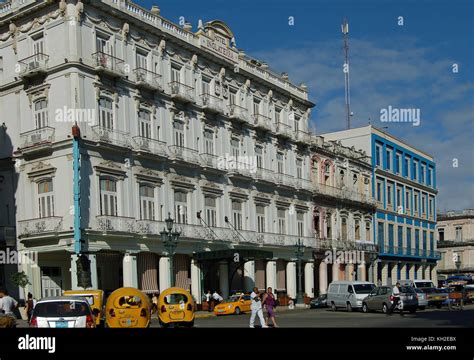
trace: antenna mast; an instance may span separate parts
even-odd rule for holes
[[[345,78],[345,96],[346,118],[346,124],[348,130],[351,127],[350,120],[351,115],[350,110],[350,93],[349,70],[349,29],[349,25],[347,19],[344,19],[341,26],[341,30],[343,35],[344,43],[344,52],[345,60],[343,69]]]

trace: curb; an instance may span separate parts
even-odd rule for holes
[[[206,318],[216,317],[217,316],[213,313],[209,313],[207,314],[195,314],[195,318],[197,319],[201,319]]]

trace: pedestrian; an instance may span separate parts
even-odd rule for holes
[[[18,303],[16,300],[9,296],[7,291],[3,289],[1,290],[0,291],[0,310],[5,316],[9,316],[15,318],[16,320],[16,315],[14,314],[14,310],[18,307]]]
[[[278,327],[276,321],[274,311],[276,304],[275,296],[274,295],[271,287],[268,287],[266,293],[264,294],[262,302],[267,311],[268,315],[266,322],[267,327],[269,318],[272,322],[274,327]]]
[[[289,296],[288,304],[288,308],[292,310],[295,308],[294,300],[290,297]]]
[[[251,309],[250,328],[254,328],[254,324],[256,316],[258,316],[260,323],[262,328],[267,328],[268,326],[266,324],[263,316],[262,303],[260,296],[259,291],[257,287],[254,287],[253,291],[250,296],[251,298]]]
[[[214,307],[219,304],[219,303],[223,301],[223,298],[222,297],[217,290],[213,293],[212,298],[214,303]]]
[[[27,299],[25,306],[25,310],[27,315],[28,321],[29,322],[31,318],[35,304],[34,303],[33,296],[30,292],[29,294],[28,292]]]
[[[206,302],[208,305],[208,311],[210,312],[212,311],[211,306],[211,301],[212,295],[210,290],[209,289],[205,295]]]
[[[395,308],[396,308],[400,301],[400,284],[398,281],[394,287],[393,287],[392,291],[393,301],[391,306],[388,312],[387,311],[387,315],[392,315],[393,312]],[[403,309],[400,305],[400,315],[403,316]]]
[[[152,297],[152,313],[153,313],[157,312],[158,306],[159,293],[157,293],[155,292]]]

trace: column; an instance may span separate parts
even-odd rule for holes
[[[98,282],[97,267],[96,254],[88,254],[86,255],[90,262],[91,287],[91,289],[98,289]],[[77,264],[76,262],[78,258],[77,254],[71,254],[71,266],[70,270],[71,274],[71,290],[83,290],[83,288],[79,287],[77,281]]]
[[[346,265],[346,279],[349,281],[354,281],[354,264],[351,263]]]
[[[415,265],[413,263],[409,263],[411,264],[408,264],[409,270],[409,278],[410,280],[414,280],[415,278]]]
[[[327,292],[328,284],[327,268],[327,264],[325,261],[321,261],[319,265],[319,295],[328,293]]]
[[[406,263],[402,263],[398,266],[402,267],[400,269],[400,280],[404,280],[406,279],[406,275],[407,265]]]
[[[228,265],[227,261],[222,261],[220,262],[219,263],[219,282],[220,290],[222,293],[222,297],[226,300],[229,296],[229,282]]]
[[[416,267],[416,276],[418,277],[415,277],[419,280],[424,278],[423,269],[423,265],[419,264],[420,265],[415,265]]]
[[[423,268],[423,278],[426,279],[430,279],[431,273],[430,269],[430,265],[424,265]]]
[[[270,287],[274,290],[276,289],[277,281],[277,276],[276,261],[270,260],[272,261],[267,261],[266,266],[266,288]]]
[[[392,285],[395,285],[398,279],[398,263],[395,263],[395,262],[391,264],[391,273]]]
[[[41,270],[38,264],[38,254],[33,252],[26,252],[27,255],[20,255],[27,258],[27,262],[21,264],[21,270],[26,273],[31,284],[26,286],[26,293],[31,292],[36,300],[42,298],[41,283]],[[5,270],[5,278],[7,281],[7,276],[8,272]],[[25,294],[21,293],[20,294],[21,297],[25,296]],[[71,264],[71,273],[72,271],[72,262]],[[18,270],[14,271],[17,272]]]
[[[123,287],[131,287],[138,288],[137,262],[136,254],[125,253],[123,260]]]
[[[314,263],[312,262],[308,262],[304,264],[304,293],[306,293],[308,297],[313,298],[314,296]]]
[[[431,268],[431,279],[435,286],[438,286],[437,268],[437,266],[435,265],[433,265],[429,268]]]
[[[368,265],[368,281],[374,283],[374,285],[377,281],[375,272],[376,266],[374,262],[369,262]]]
[[[244,288],[246,292],[248,292],[252,291],[255,286],[255,261],[251,260],[244,263]]]
[[[358,276],[357,280],[360,281],[367,281],[366,266],[365,260],[363,263],[358,265]]]
[[[193,259],[191,261],[191,292],[197,304],[201,304],[202,302],[202,297],[203,295],[201,285],[202,287],[201,278],[201,270],[200,265],[197,260]]]
[[[381,277],[382,285],[390,285],[387,280],[388,280],[389,275],[388,272],[388,263],[382,261],[380,264],[382,268],[381,273]]]
[[[288,296],[294,299],[296,299],[297,291],[297,279],[296,262],[290,260],[287,264],[286,270],[287,292]]]
[[[170,287],[170,261],[169,257],[163,256],[159,258],[159,280],[160,292],[162,292],[168,288]]]
[[[332,281],[338,281],[339,279],[339,264],[336,262],[335,261],[332,265]]]

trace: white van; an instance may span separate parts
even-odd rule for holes
[[[376,287],[373,283],[365,281],[334,281],[328,286],[327,301],[327,305],[331,307],[334,312],[339,308],[345,308],[349,312],[355,309],[360,309],[362,306],[362,300]]]

